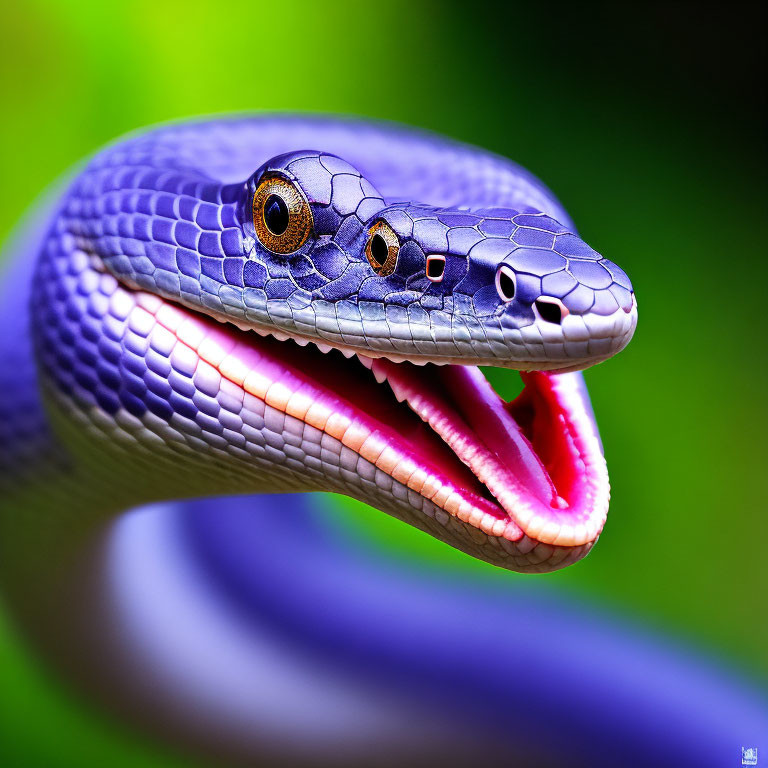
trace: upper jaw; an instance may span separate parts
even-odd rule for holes
[[[497,319],[445,314],[446,322],[433,325],[409,325],[407,338],[394,337],[386,320],[362,319],[359,326],[352,327],[349,318],[326,317],[312,313],[305,319],[294,313],[276,318],[283,324],[280,330],[258,317],[235,318],[216,313],[220,320],[233,323],[243,330],[274,337],[282,341],[291,340],[303,346],[312,343],[324,352],[336,349],[346,356],[375,359],[384,358],[396,363],[409,362],[418,365],[476,365],[528,370],[563,372],[578,371],[608,359],[622,350],[631,340],[637,324],[637,304],[633,295],[631,310],[618,309],[609,315],[570,313],[558,325],[541,320],[519,327],[512,318],[502,315]],[[313,334],[307,330],[317,327]]]

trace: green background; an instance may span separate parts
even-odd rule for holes
[[[393,119],[436,130],[512,157],[537,174],[558,194],[588,242],[631,274],[639,300],[640,326],[627,352],[586,374],[612,473],[613,503],[602,539],[587,560],[562,572],[534,580],[486,567],[382,515],[341,499],[329,506],[334,523],[376,548],[425,568],[457,569],[473,577],[554,590],[584,599],[720,658],[762,682],[768,675],[766,460],[766,345],[763,338],[766,239],[765,149],[761,116],[764,15],[735,3],[712,15],[698,6],[667,4],[654,9],[523,7],[452,3],[225,2],[26,2],[6,5],[0,30],[0,237],[5,237],[45,186],[88,153],[126,131],[159,121],[204,113],[261,109],[343,112]],[[177,764],[178,760],[107,723],[40,670],[0,616],[0,756],[5,764],[109,766]],[[498,388],[511,386],[506,374],[493,374]]]

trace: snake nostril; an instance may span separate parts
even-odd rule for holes
[[[426,257],[426,274],[428,279],[432,282],[441,282],[444,276],[446,260],[444,255],[433,254]]]
[[[540,299],[536,300],[535,305],[539,315],[543,321],[555,324],[561,324],[563,317],[569,313],[564,307],[561,302],[555,299]]]
[[[514,273],[511,269],[504,265],[502,265],[497,272],[496,277],[496,290],[503,302],[509,302],[513,300],[515,295],[516,289]]]

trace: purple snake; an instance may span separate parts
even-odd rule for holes
[[[310,756],[284,737],[278,748],[235,706],[238,716],[213,700],[250,673],[211,666],[217,682],[190,683],[195,674],[152,643],[165,632],[179,634],[170,616],[196,601],[206,601],[192,584],[204,572],[222,593],[213,602],[258,607],[293,637],[310,638],[314,648],[344,649],[348,666],[366,668],[360,649],[372,647],[368,632],[349,619],[365,613],[358,590],[384,605],[381,573],[347,561],[297,496],[252,497],[253,494],[331,491],[349,495],[503,569],[538,573],[564,567],[586,555],[603,529],[610,491],[601,445],[580,370],[620,351],[631,340],[638,309],[627,275],[580,240],[564,210],[541,182],[509,160],[440,137],[390,125],[340,119],[265,115],[176,124],[137,134],[99,152],[38,212],[13,245],[1,287],[0,489],[2,508],[2,588],[25,631],[102,699],[119,700],[138,720],[160,722],[180,740],[237,760],[258,754],[279,763],[372,763],[487,760],[598,764],[578,693],[548,707],[530,695],[530,711],[517,713],[514,751],[498,719],[508,671],[453,662],[461,634],[459,626],[421,672],[395,641],[382,646],[389,675],[423,676],[419,690],[427,693],[404,708],[346,691],[346,752],[315,745]],[[412,715],[451,689],[451,678],[474,705],[470,719],[494,731],[494,738],[466,738],[439,719],[409,729]],[[415,606],[447,604],[448,596],[431,586],[420,600],[402,596],[398,631],[429,637]],[[524,388],[510,404],[494,392],[477,365],[520,369]],[[500,631],[513,620],[496,598],[476,598],[487,625]],[[174,704],[153,702],[136,683],[151,667]],[[128,509],[178,499],[211,498],[150,515],[119,516]],[[551,648],[522,632],[517,641],[540,668]],[[573,651],[549,660],[551,678],[565,684]],[[535,748],[558,721],[571,745]],[[627,728],[616,718],[614,733],[648,748],[642,727]],[[198,577],[168,575],[173,547]],[[468,649],[490,641],[486,630],[475,626],[461,641]],[[179,578],[185,600],[164,595],[161,570],[172,581]],[[149,604],[169,619],[152,637]],[[373,758],[373,745],[390,733],[388,755]],[[316,615],[318,594],[338,608]],[[222,618],[222,645],[238,633]],[[203,696],[191,715],[180,701]]]

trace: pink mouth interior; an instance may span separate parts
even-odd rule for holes
[[[542,508],[562,513],[575,512],[574,505],[581,506],[584,471],[563,422],[563,408],[549,385],[553,377],[546,373],[521,373],[526,388],[511,404],[501,400],[478,368],[451,365],[444,366],[395,363],[383,358],[370,360],[371,370],[356,357],[346,358],[339,352],[322,353],[311,345],[301,347],[292,342],[263,337],[258,339],[259,370],[297,390],[304,390],[314,400],[332,401],[333,408],[365,421],[421,466],[426,466],[472,497],[472,503],[498,519],[512,520],[516,499],[522,497]],[[388,384],[376,382],[385,377]]]
[[[312,345],[301,347],[290,341],[278,341],[270,337],[257,337],[259,351],[263,358],[259,369],[265,373],[264,362],[272,369],[267,372],[291,387],[305,391],[314,400],[330,401],[334,409],[347,412],[357,419],[362,419],[420,464],[429,466],[456,486],[464,489],[477,498],[484,510],[502,519],[508,518],[489,491],[463,462],[458,459],[447,443],[404,403],[398,402],[387,385],[378,383],[373,373],[356,358],[346,358],[336,350],[324,354]],[[376,360],[375,365],[385,364],[404,371],[414,371],[416,376],[435,376],[436,366],[417,367],[408,363],[391,363],[385,360]]]
[[[556,520],[569,513],[582,517],[589,500],[589,472],[565,405],[553,386],[555,375],[547,373],[520,373],[526,388],[510,403],[501,399],[478,368],[459,366],[418,366],[379,359],[372,362],[372,371],[384,375],[395,393],[451,447],[451,467],[459,458],[481,482],[486,498],[491,497],[514,521],[516,504],[522,499],[534,505],[539,513]],[[444,473],[449,469],[438,457],[421,453]]]

